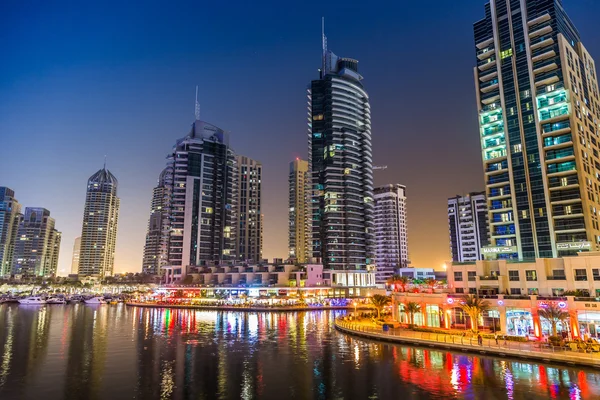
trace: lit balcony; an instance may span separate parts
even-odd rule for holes
[[[483,60],[489,58],[496,53],[496,52],[495,48],[486,48],[479,52],[478,51],[477,57],[479,60]]]

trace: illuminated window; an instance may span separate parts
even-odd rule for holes
[[[513,153],[518,153],[522,152],[522,145],[520,144],[515,144],[517,145],[513,145]]]
[[[512,56],[513,53],[512,48],[510,48],[501,52],[501,58],[504,59]]]
[[[323,114],[317,114],[319,115],[314,115],[313,118],[314,121],[320,121],[324,119],[324,118]]]
[[[572,213],[572,206],[570,205],[566,205],[564,208],[565,214],[567,215],[571,215]]]
[[[351,173],[351,169],[350,168],[346,168],[344,171],[344,172],[345,175],[349,175]]]
[[[567,186],[568,184],[568,178],[566,177],[562,177],[560,183],[561,181],[561,186]]]

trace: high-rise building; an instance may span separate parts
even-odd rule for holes
[[[50,216],[50,212],[47,209],[35,207],[27,207],[18,228],[17,238],[15,242],[13,261],[12,273],[27,276],[37,276],[48,277],[56,275],[58,262],[58,255],[60,247],[61,234],[55,228],[55,220]]]
[[[311,255],[315,262],[323,264],[326,269],[347,270],[364,270],[373,263],[374,238],[373,205],[373,185],[370,108],[368,95],[362,84],[363,77],[358,73],[358,61],[350,58],[340,58],[327,49],[326,39],[323,34],[322,68],[319,79],[313,80],[307,90],[308,98],[309,183],[311,192]]]
[[[72,254],[71,273],[72,274],[77,274],[79,269],[80,250],[81,246],[81,237],[77,237],[74,242],[73,250]]]
[[[91,176],[88,180],[81,238],[80,254],[78,274],[84,276],[104,277],[113,275],[114,261],[120,200],[117,196],[118,182],[114,175],[105,167]]]
[[[168,167],[161,172],[158,181],[158,185],[153,189],[151,205],[151,211],[149,219],[144,249],[142,272],[149,274],[162,274],[161,268],[169,264],[168,252],[170,229],[170,211],[171,197],[173,185],[173,173],[172,168]]]
[[[14,196],[14,191],[6,187],[0,187],[0,276],[8,276],[12,273],[13,254],[16,236],[20,219],[21,206]]]
[[[308,161],[298,158],[290,163],[289,172],[289,232],[288,237],[289,257],[296,260],[299,263],[306,263],[309,257],[308,254],[308,208],[309,204],[308,200],[306,187],[308,175]]]
[[[376,283],[383,283],[389,278],[396,273],[397,269],[407,267],[409,263],[408,254],[407,220],[406,197],[406,186],[398,184],[391,184],[375,188],[374,192],[375,208],[375,227],[376,247],[375,256],[377,269],[376,272]]]
[[[458,195],[448,199],[448,217],[450,240],[450,249],[452,260],[456,262],[465,262],[474,261],[482,259],[482,248],[488,246],[488,214],[487,203],[485,192],[475,192],[462,196]]]
[[[165,268],[169,281],[186,277],[189,267],[214,264],[236,260],[236,231],[237,171],[235,154],[229,146],[228,133],[214,125],[198,120],[198,114],[189,134],[177,142],[168,158],[168,166],[173,172],[173,185],[170,210],[171,226],[169,245],[169,263]]]
[[[600,250],[600,231],[598,223],[600,162],[597,135],[600,118],[598,87],[594,61],[582,44],[579,34],[563,8],[561,0],[491,0],[485,7],[485,18],[474,24],[476,58],[475,77],[483,162],[490,220],[491,246],[485,250],[486,254],[505,259],[533,259],[568,255],[583,250]]]
[[[262,164],[245,156],[236,155],[237,165],[237,196],[236,251],[235,253],[238,260],[256,263],[262,261],[262,228],[261,205],[261,196]]]

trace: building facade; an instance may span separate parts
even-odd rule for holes
[[[15,240],[17,236],[17,231],[21,216],[21,206],[15,198],[14,191],[6,187],[0,187],[0,276],[8,276],[12,273],[12,268]]]
[[[236,253],[237,260],[252,263],[259,263],[262,259],[262,234],[263,232],[261,208],[262,177],[262,164],[245,156],[236,155],[237,167],[237,214],[236,231],[237,235],[236,242]]]
[[[159,177],[157,186],[153,189],[151,204],[151,211],[148,223],[147,231],[144,248],[143,259],[142,272],[148,274],[162,274],[161,268],[169,264],[169,260],[168,256],[170,229],[170,214],[171,196],[173,188],[173,173],[172,168],[168,167],[161,172]]]
[[[374,189],[375,211],[374,215],[376,244],[375,256],[377,271],[377,283],[383,283],[389,278],[396,273],[398,269],[407,267],[409,263],[408,254],[407,220],[406,197],[406,186],[398,184],[391,184],[383,186]]]
[[[600,116],[597,79],[594,61],[582,44],[579,34],[563,8],[561,0],[491,0],[485,7],[485,18],[474,24],[476,65],[474,69],[484,170],[490,220],[491,245],[488,252],[498,258],[527,260],[570,255],[582,250],[599,250],[600,234],[598,223],[600,170],[599,147],[596,138]]]
[[[236,244],[237,180],[237,168],[235,155],[229,144],[228,133],[215,126],[197,119],[193,124],[189,134],[176,142],[172,152],[168,157],[168,166],[173,172],[173,184],[170,209],[170,218],[171,222],[168,253],[169,261],[165,268],[170,276],[181,278],[185,277],[191,267],[223,263],[235,260]]]
[[[72,254],[71,270],[71,274],[78,274],[79,266],[80,255],[81,241],[81,237],[77,237],[74,242]]]
[[[118,182],[114,175],[105,167],[88,178],[81,239],[78,275],[85,276],[104,277],[113,275],[114,262],[120,200],[117,196]]]
[[[474,261],[482,259],[482,248],[488,246],[489,241],[487,200],[484,192],[475,192],[462,196],[458,195],[448,199],[448,218],[450,242],[450,252],[452,260],[456,262],[465,262]]]
[[[60,248],[61,237],[61,233],[55,229],[55,220],[50,215],[50,211],[43,208],[31,207],[27,207],[18,227],[17,239],[15,243],[13,259],[12,274],[15,275],[49,277],[56,275],[58,263],[58,256]]]
[[[289,257],[295,260],[299,263],[307,263],[309,258],[308,251],[308,210],[309,204],[307,195],[308,161],[298,158],[290,163],[289,170],[289,230],[288,239]]]
[[[317,263],[322,263],[327,269],[350,270],[365,270],[371,267],[374,261],[373,181],[370,108],[368,95],[362,84],[363,77],[358,73],[358,61],[339,57],[327,50],[326,39],[323,34],[322,68],[319,79],[312,81],[308,89],[308,120],[309,170],[311,237],[311,257]]]

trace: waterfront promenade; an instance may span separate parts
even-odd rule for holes
[[[471,337],[438,333],[420,332],[399,328],[390,328],[386,331],[381,327],[368,320],[356,321],[347,321],[338,318],[335,322],[335,328],[344,333],[375,340],[428,347],[436,347],[454,351],[458,351],[504,357],[511,358],[519,358],[531,361],[540,361],[548,363],[558,363],[579,366],[588,366],[600,369],[600,352],[593,352],[571,351],[537,342],[524,342],[506,341],[499,339],[497,345],[495,339],[483,339],[482,345],[477,344],[477,337]]]
[[[130,306],[156,308],[170,308],[219,311],[236,311],[259,312],[280,312],[303,311],[339,310],[352,311],[356,309],[352,306],[260,306],[256,305],[248,306],[220,305],[192,304],[174,304],[166,303],[144,302],[127,302],[126,304]],[[357,307],[356,310],[363,311],[368,310],[373,311],[372,307],[363,305]]]

